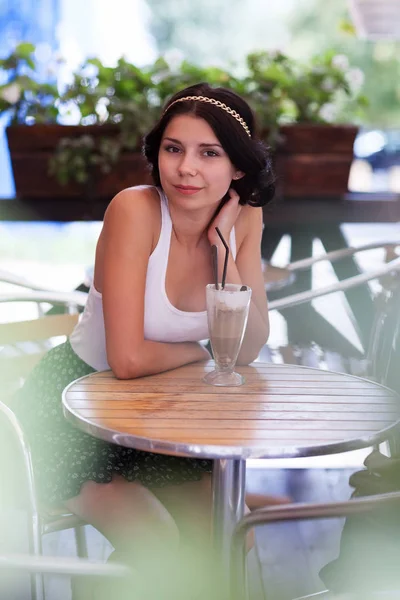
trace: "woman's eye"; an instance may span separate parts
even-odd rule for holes
[[[165,145],[165,150],[170,153],[175,153],[180,151],[180,149],[178,147],[170,145],[166,146]]]
[[[212,150],[207,150],[206,152],[205,150],[205,155],[210,157],[214,157],[219,156],[218,153]]]

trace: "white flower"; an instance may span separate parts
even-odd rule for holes
[[[107,107],[108,106],[110,102],[109,98],[102,97],[104,98],[100,98],[96,105],[95,109],[100,121],[101,122],[105,122],[109,114]]]
[[[333,66],[343,71],[347,70],[349,63],[347,56],[342,54],[338,54],[332,58],[332,66]]]
[[[335,86],[335,83],[332,77],[326,77],[323,81],[321,85],[322,89],[329,92],[333,90]]]
[[[0,94],[1,98],[5,100],[11,104],[16,104],[19,100],[21,96],[21,89],[18,84],[14,82],[0,90]]]
[[[319,115],[324,121],[328,122],[332,122],[335,118],[337,113],[336,108],[333,103],[326,103],[321,107],[319,111]]]
[[[346,74],[346,79],[352,91],[354,92],[358,91],[361,87],[364,81],[364,74],[362,70],[358,68],[351,68]]]

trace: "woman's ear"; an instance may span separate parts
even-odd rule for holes
[[[238,180],[244,177],[245,173],[241,171],[236,171],[232,179],[234,180]]]

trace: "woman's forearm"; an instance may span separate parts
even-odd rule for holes
[[[196,342],[189,342],[167,343],[144,340],[140,347],[130,356],[125,356],[123,360],[116,360],[108,359],[115,376],[119,379],[131,379],[166,371],[194,362],[210,359],[208,351],[200,344]]]

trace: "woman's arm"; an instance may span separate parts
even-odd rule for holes
[[[157,215],[160,209],[152,194],[152,190],[126,190],[117,195],[110,204],[106,213],[96,258],[95,281],[96,288],[102,292],[107,354],[108,362],[116,377],[123,379],[135,378],[172,369],[193,362],[210,358],[207,350],[197,343],[163,343],[144,340],[144,304],[146,277],[149,257],[154,245],[154,240],[158,238]],[[97,287],[100,281],[101,290]]]
[[[230,252],[227,270],[226,283],[246,284],[252,288],[252,295],[247,326],[244,338],[238,358],[238,364],[248,364],[256,359],[263,345],[267,342],[269,331],[268,307],[261,264],[261,243],[263,219],[262,209],[246,206],[238,213],[235,227],[237,239],[242,239],[235,262]],[[211,241],[218,246],[219,281],[221,281],[225,250],[220,240],[213,236]],[[226,226],[225,229],[224,238],[228,243],[229,235]],[[220,223],[224,227],[225,222],[222,218]],[[218,224],[214,222],[213,227]],[[234,206],[231,212],[235,211]]]

